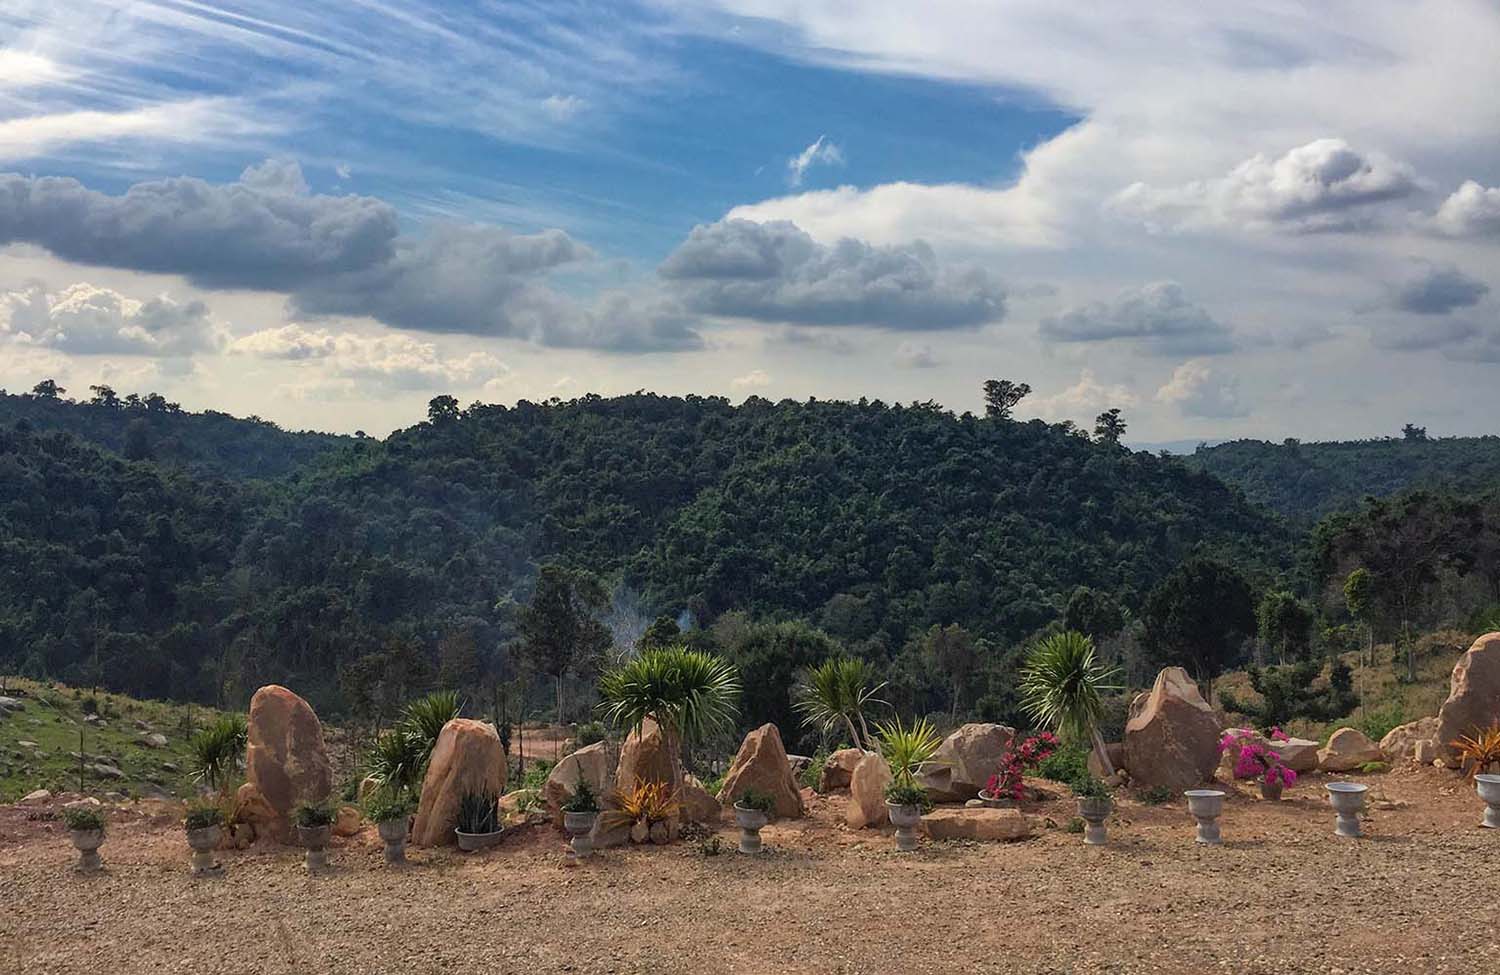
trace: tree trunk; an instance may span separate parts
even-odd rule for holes
[[[1097,727],[1090,727],[1090,733],[1094,752],[1107,776],[1113,775],[1116,771],[1109,758],[1107,749]]]
[[[852,720],[848,714],[844,714],[843,719],[850,734],[853,747],[863,749],[863,745],[859,734]]]

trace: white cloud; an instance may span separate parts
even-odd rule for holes
[[[1215,419],[1237,418],[1248,415],[1250,409],[1241,402],[1238,380],[1218,372],[1200,360],[1189,360],[1176,368],[1168,381],[1156,391],[1155,397],[1157,401],[1176,407],[1184,416]]]
[[[1473,180],[1468,180],[1444,200],[1432,218],[1431,225],[1437,232],[1454,237],[1473,237],[1488,236],[1500,238],[1500,187],[1485,187]]]
[[[13,49],[0,49],[0,87],[22,88],[54,83],[65,77],[65,73],[55,61],[36,53]]]
[[[140,301],[113,290],[81,282],[50,294],[41,284],[32,284],[19,291],[0,292],[0,337],[83,355],[114,354],[180,357],[220,349],[225,341],[224,328],[211,317],[208,307],[201,301],[178,302],[167,294]]]
[[[761,388],[767,386],[771,383],[771,378],[764,370],[757,369],[731,380],[731,385],[737,389],[748,389]]]
[[[820,165],[832,167],[845,165],[845,158],[840,147],[827,139],[826,135],[819,135],[817,139],[787,161],[788,183],[794,187],[801,185],[809,169],[816,165]]]
[[[114,111],[92,110],[72,110],[0,120],[0,161],[34,159],[72,145],[89,145],[127,140],[162,142],[222,143],[275,131],[275,127],[246,115],[242,107],[234,100],[201,98]]]
[[[578,96],[553,94],[548,96],[542,100],[543,107],[551,116],[559,121],[567,121],[579,114],[586,107],[586,101]]]
[[[508,375],[511,370],[494,356],[481,350],[456,357],[445,357],[434,344],[403,334],[368,336],[352,333],[333,333],[323,329],[309,329],[296,323],[252,333],[233,342],[231,352],[272,360],[295,361],[324,364],[324,378],[335,380],[334,388],[345,388],[350,381],[369,381],[385,387],[407,390],[434,390],[450,385],[466,387],[487,384]]]
[[[1224,353],[1234,349],[1230,328],[1212,318],[1206,310],[1188,300],[1182,287],[1176,282],[1164,281],[1126,290],[1110,302],[1096,302],[1071,308],[1042,320],[1040,334],[1046,341],[1066,343],[1098,343],[1123,340],[1131,342],[1150,354],[1180,356]]]
[[[1024,401],[1022,409],[1052,420],[1074,419],[1079,421],[1090,420],[1099,413],[1110,408],[1126,408],[1135,406],[1140,401],[1127,385],[1101,383],[1092,369],[1083,369],[1076,383],[1050,396],[1033,396]]]

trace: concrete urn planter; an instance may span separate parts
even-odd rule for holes
[[[1106,820],[1112,811],[1113,805],[1112,799],[1108,797],[1082,798],[1077,799],[1079,815],[1085,821],[1084,840],[1085,845],[1107,845],[1107,833]]]
[[[296,831],[300,845],[305,849],[305,866],[309,873],[316,873],[326,870],[329,866],[327,849],[332,833],[332,824],[311,827],[298,825]]]
[[[503,834],[503,829],[482,833],[468,833],[455,828],[456,843],[460,851],[470,853],[486,849],[496,845],[500,842]]]
[[[1195,789],[1184,791],[1189,811],[1196,821],[1196,831],[1195,842],[1204,845],[1223,845],[1218,820],[1222,812],[1225,793],[1219,790]]]
[[[1325,785],[1330,797],[1330,801],[1336,813],[1336,835],[1351,838],[1359,838],[1363,835],[1358,814],[1363,810],[1368,787],[1362,784],[1347,782],[1333,782]]]
[[[741,830],[738,848],[741,853],[753,854],[761,852],[763,848],[759,832],[770,821],[767,814],[764,810],[748,808],[735,803],[734,810],[736,821]]]
[[[914,829],[921,821],[921,807],[916,805],[904,805],[888,802],[886,804],[890,821],[896,829],[896,845],[898,850],[908,852],[916,850],[918,846],[918,839]]]
[[[598,817],[597,811],[576,812],[564,811],[563,816],[564,830],[570,838],[569,855],[570,859],[577,860],[589,857],[593,853],[592,832]]]
[[[80,856],[76,869],[84,873],[95,873],[103,868],[102,860],[97,851],[104,841],[106,832],[102,829],[94,830],[70,830],[70,840]]]
[[[410,817],[402,816],[396,819],[382,821],[377,824],[377,831],[384,845],[384,859],[387,864],[398,865],[406,863],[406,846],[409,834]]]
[[[1479,796],[1487,805],[1486,811],[1481,826],[1488,828],[1500,828],[1500,774],[1480,774],[1475,776],[1476,789]]]
[[[214,852],[222,839],[222,828],[216,824],[199,828],[186,830],[187,842],[192,851],[191,864],[191,872],[193,876],[218,876],[222,874],[222,866],[214,861]]]

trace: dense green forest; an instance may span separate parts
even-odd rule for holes
[[[1306,443],[1291,439],[1278,444],[1255,440],[1237,440],[1199,449],[1184,459],[1189,466],[1240,487],[1249,499],[1303,523],[1337,511],[1353,510],[1367,497],[1385,497],[1420,488],[1477,492],[1500,483],[1500,436],[1429,438],[1424,429],[1408,425],[1402,437],[1359,441]]]
[[[1065,624],[1092,634],[1133,683],[1176,661],[1205,677],[1266,652],[1256,604],[1280,599],[1280,619],[1308,618],[1294,638],[1276,629],[1282,656],[1348,641],[1355,621],[1337,595],[1353,565],[1380,567],[1379,605],[1362,622],[1389,629],[1477,611],[1500,598],[1487,543],[1500,528],[1500,508],[1490,501],[1441,497],[1341,514],[1308,535],[1184,460],[1125,450],[1108,423],[1093,438],[1071,425],[954,414],[929,403],[747,401],[645,394],[462,409],[450,396],[433,399],[427,420],[381,440],[287,433],[265,422],[130,403],[69,403],[44,383],[31,395],[0,397],[0,669],[155,696],[238,706],[262,682],[291,683],[331,713],[376,718],[427,686],[460,686],[472,700],[524,699],[533,712],[582,717],[601,660],[644,641],[680,639],[727,654],[745,674],[746,714],[795,726],[788,691],[801,671],[842,650],[873,662],[902,709],[1014,719],[1018,654],[1038,634]],[[1380,549],[1393,523],[1426,525],[1431,570],[1397,592],[1390,578],[1405,555]],[[1412,599],[1442,589],[1446,603]]]

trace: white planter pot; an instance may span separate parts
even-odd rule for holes
[[[1222,841],[1218,819],[1222,812],[1225,793],[1217,790],[1197,789],[1184,791],[1190,814],[1194,817],[1197,827],[1195,841],[1200,844],[1209,845],[1222,845]]]
[[[377,824],[377,831],[384,845],[384,859],[387,864],[398,865],[406,863],[406,846],[409,834],[409,817],[403,816],[397,819],[383,821]]]
[[[1107,845],[1107,830],[1106,821],[1112,811],[1113,803],[1111,797],[1101,798],[1078,798],[1077,804],[1080,817],[1085,821],[1084,845]]]
[[[222,868],[213,858],[222,836],[222,830],[218,824],[186,831],[187,841],[192,851],[191,872],[193,876],[217,876],[222,874]]]
[[[898,850],[908,852],[916,850],[919,846],[915,828],[921,822],[921,807],[916,805],[899,805],[887,801],[888,817],[896,830],[896,845]]]
[[[1335,833],[1339,836],[1351,838],[1359,838],[1363,836],[1359,816],[1365,805],[1365,794],[1368,790],[1368,786],[1350,782],[1334,782],[1324,785],[1330,796],[1330,801],[1337,815]]]
[[[297,826],[296,831],[300,843],[305,849],[305,866],[309,873],[321,872],[329,867],[327,847],[332,835],[332,824],[313,827]]]
[[[1481,826],[1488,828],[1500,828],[1500,774],[1480,774],[1475,776],[1476,789],[1479,796],[1487,805],[1486,811]]]
[[[576,860],[586,858],[593,853],[593,845],[591,835],[598,816],[597,811],[583,812],[569,812],[565,811],[563,815],[563,826],[570,839],[569,858]]]
[[[97,851],[104,841],[106,833],[101,829],[96,830],[70,830],[71,843],[80,854],[76,868],[82,873],[95,873],[103,868],[102,860]]]
[[[476,852],[497,845],[501,840],[503,833],[503,829],[484,833],[467,833],[455,828],[455,834],[458,848],[463,852],[468,853]]]
[[[760,853],[763,848],[759,832],[769,821],[769,815],[763,810],[747,808],[736,804],[734,810],[736,821],[741,829],[738,848],[741,853],[752,854]]]

